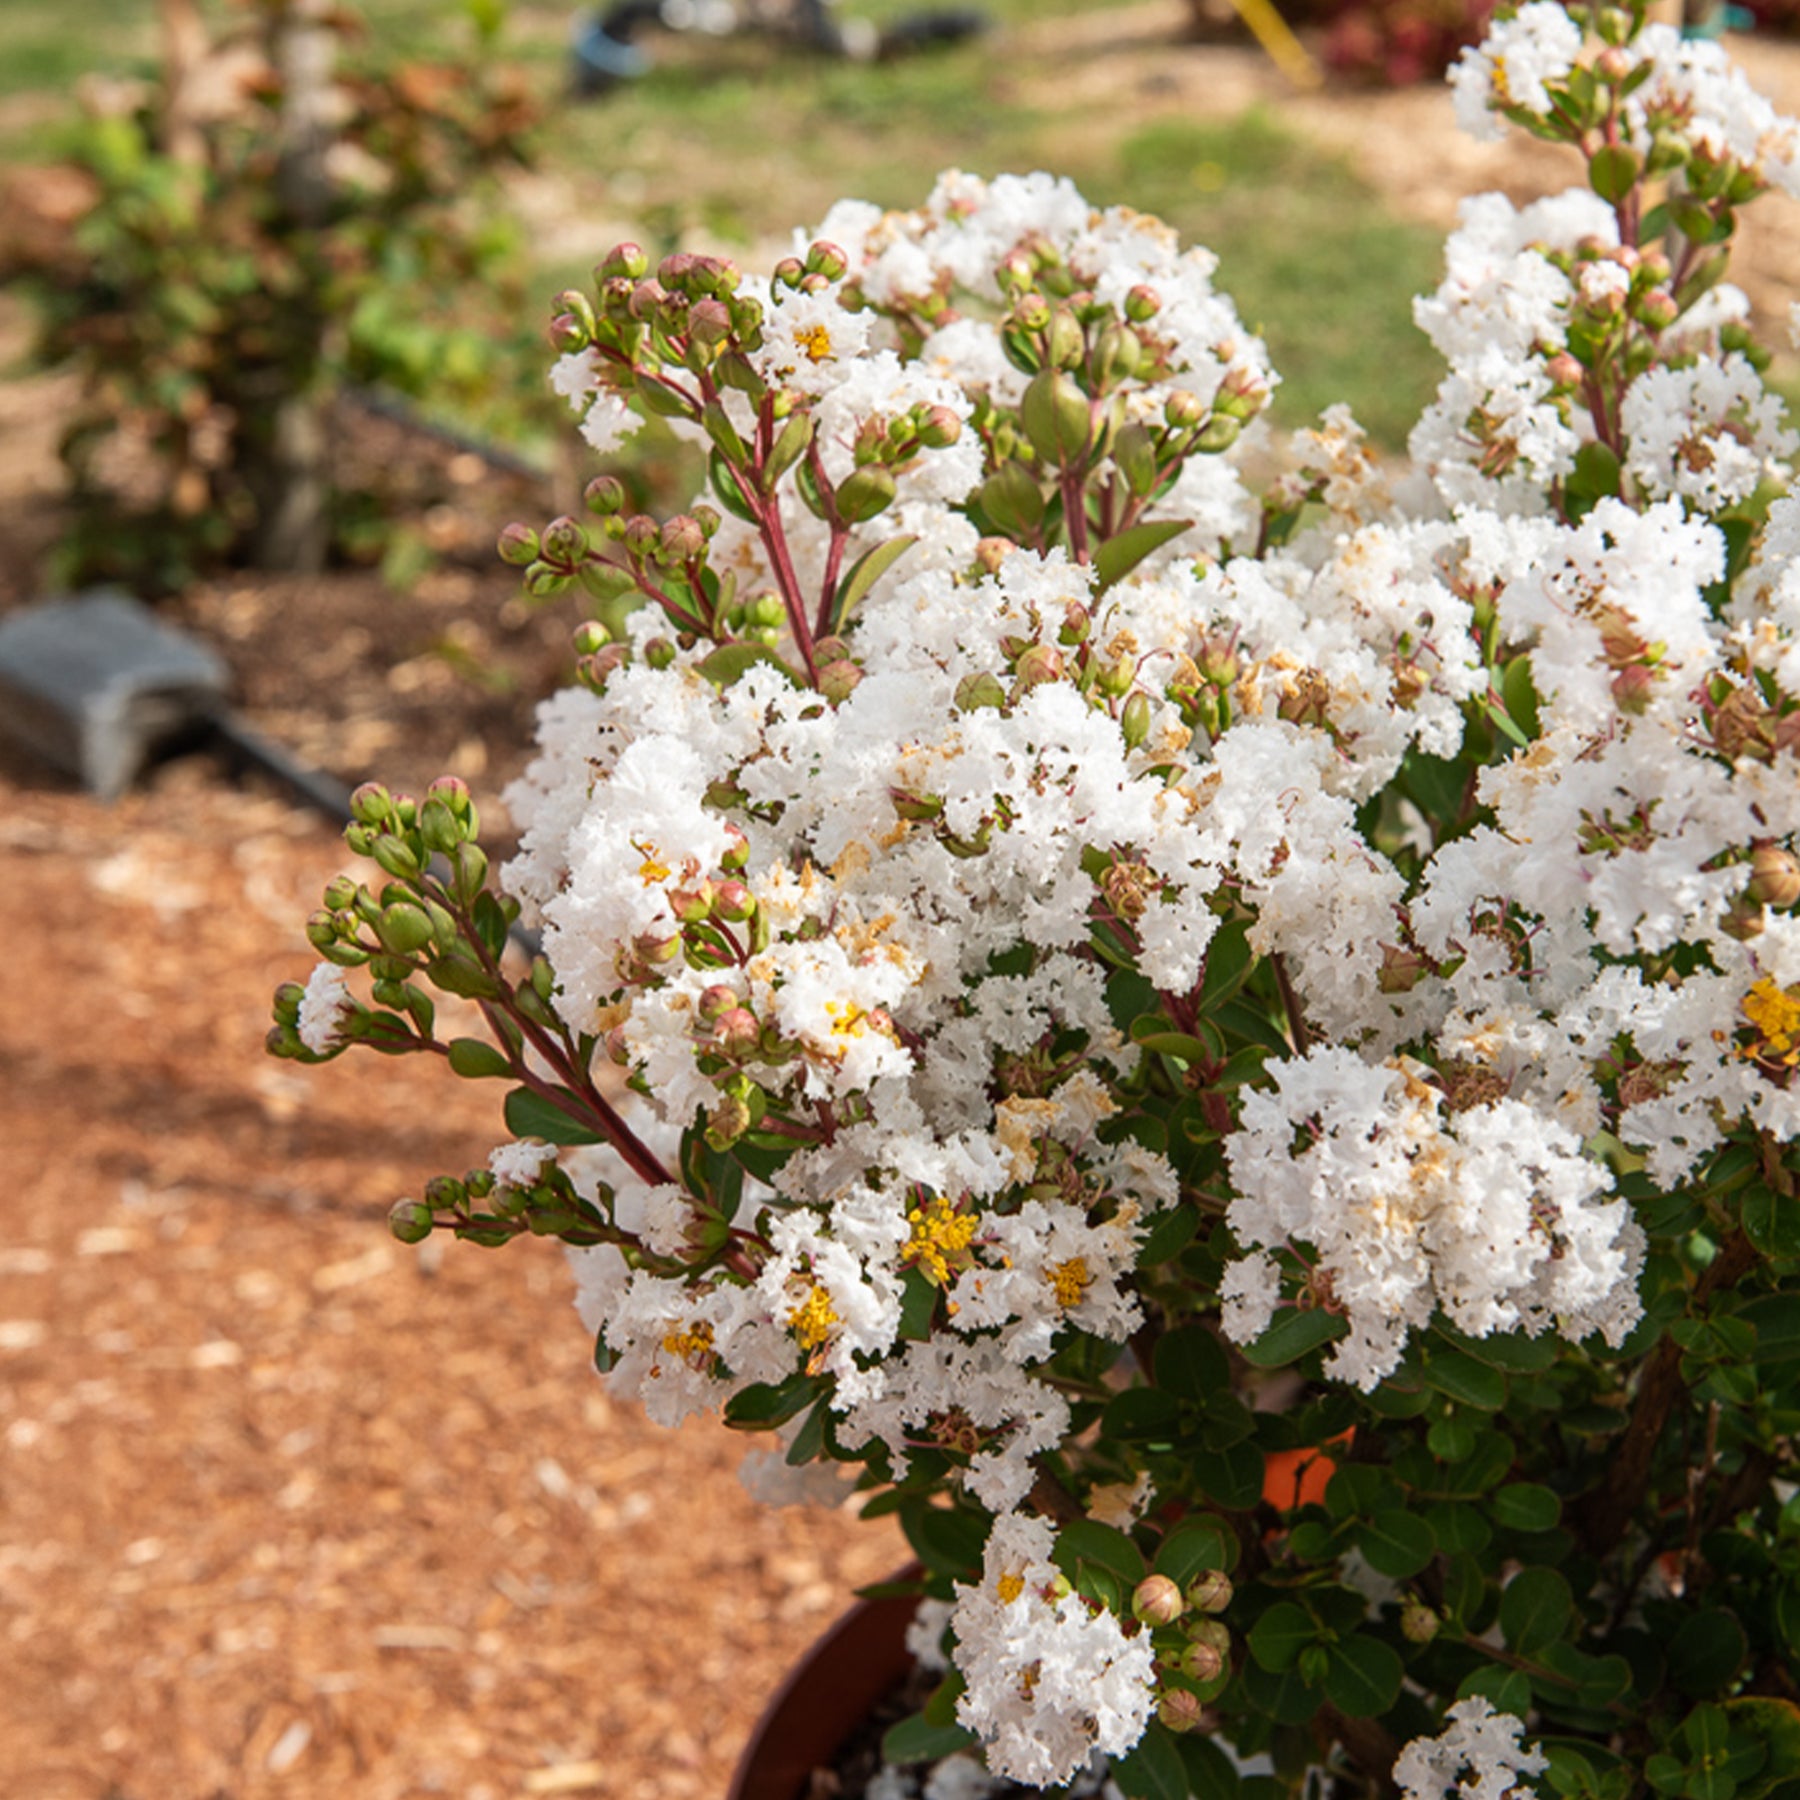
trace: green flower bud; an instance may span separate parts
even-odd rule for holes
[[[1416,1598],[1409,1598],[1402,1610],[1400,1623],[1402,1634],[1408,1642],[1418,1645],[1428,1644],[1436,1637],[1443,1621],[1434,1610]]]
[[[622,278],[635,282],[642,279],[649,267],[647,254],[634,242],[624,242],[615,246],[596,269],[596,279],[604,282]]]
[[[660,539],[661,556],[670,564],[680,564],[704,554],[706,546],[706,536],[696,519],[684,514],[678,514],[668,520],[663,526]]]
[[[565,591],[574,577],[565,569],[560,569],[548,562],[540,560],[529,567],[525,574],[525,586],[527,594],[534,599],[551,598]]]
[[[1166,1575],[1152,1574],[1137,1584],[1132,1596],[1131,1609],[1134,1617],[1143,1623],[1156,1627],[1170,1625],[1177,1621],[1186,1609],[1186,1603],[1178,1585]]]
[[[354,819],[366,825],[380,825],[386,822],[392,807],[391,797],[387,789],[379,783],[367,782],[358,786],[349,797],[349,807]]]
[[[652,669],[661,670],[670,667],[676,659],[676,646],[665,638],[657,637],[648,640],[644,647],[645,660]]]
[[[627,493],[622,483],[615,477],[603,474],[589,482],[584,489],[583,500],[587,510],[598,516],[607,517],[620,513],[625,503]]]
[[[300,983],[288,982],[279,985],[273,997],[272,1012],[277,1024],[294,1025],[306,990]]]
[[[1784,909],[1800,903],[1800,862],[1793,853],[1774,844],[1761,844],[1753,849],[1751,861],[1752,874],[1745,891],[1747,897],[1758,904]]]
[[[799,259],[790,256],[780,260],[775,266],[772,272],[772,280],[775,285],[796,290],[807,271]]]
[[[747,887],[739,881],[728,879],[719,883],[715,891],[715,913],[726,922],[737,923],[749,918],[756,910],[757,903],[755,897]]]
[[[386,907],[376,926],[376,932],[385,949],[396,957],[409,957],[430,944],[434,937],[431,920],[422,908],[407,902]]]
[[[1195,441],[1195,449],[1202,454],[1218,454],[1230,448],[1241,434],[1242,422],[1237,418],[1221,413],[1210,419]]]
[[[416,882],[423,873],[418,857],[402,838],[390,832],[381,834],[375,841],[372,852],[374,860],[383,871],[398,880]]]
[[[745,1008],[734,1005],[720,1014],[714,1022],[714,1030],[720,1049],[728,1056],[739,1059],[753,1055],[757,1049],[762,1030],[755,1016]]]
[[[750,851],[749,841],[740,828],[728,823],[725,828],[729,841],[727,849],[720,856],[720,867],[728,871],[741,871],[748,863]]]
[[[586,294],[576,289],[569,289],[560,293],[551,304],[558,315],[570,315],[576,320],[586,337],[591,340],[598,326],[592,306]]]
[[[1120,716],[1121,730],[1127,749],[1136,749],[1145,741],[1151,724],[1152,712],[1150,701],[1141,690],[1132,694],[1125,704]]]
[[[330,912],[316,911],[306,921],[305,932],[309,943],[316,949],[323,950],[337,943],[340,935],[337,917]]]
[[[499,536],[496,547],[501,560],[513,566],[527,566],[538,558],[540,551],[538,534],[524,524],[514,523],[505,527]]]
[[[711,1024],[739,1005],[739,998],[734,989],[724,984],[715,984],[703,990],[696,1002],[696,1011],[702,1022]]]
[[[1015,666],[1016,677],[1021,688],[1027,688],[1060,679],[1064,672],[1064,660],[1059,650],[1049,644],[1033,643],[1021,654]]]
[[[1157,1704],[1157,1717],[1161,1724],[1172,1733],[1184,1734],[1197,1728],[1202,1721],[1204,1709],[1201,1701],[1189,1690],[1182,1688],[1171,1688],[1160,1695]]]
[[[863,678],[863,671],[856,663],[848,659],[837,659],[821,666],[819,670],[819,688],[824,697],[834,705],[840,704],[847,699]]]
[[[917,425],[918,441],[929,448],[942,448],[956,443],[962,433],[962,420],[947,406],[935,405],[920,409]]]
[[[1180,431],[1190,430],[1197,426],[1206,415],[1206,408],[1197,396],[1183,389],[1171,395],[1164,405],[1164,420],[1170,428]]]
[[[879,465],[872,465],[853,471],[836,490],[835,504],[839,516],[848,523],[863,523],[877,516],[888,508],[896,499],[896,485],[892,473]]]
[[[577,626],[571,636],[572,646],[578,656],[590,657],[611,642],[611,634],[602,623],[590,620]]]
[[[1221,1570],[1205,1570],[1191,1583],[1187,1591],[1187,1597],[1190,1604],[1202,1613],[1215,1614],[1225,1610],[1233,1599],[1234,1587],[1230,1577]]]
[[[571,567],[587,553],[589,543],[586,531],[572,518],[565,515],[554,520],[546,527],[542,537],[542,557],[546,562]]]
[[[828,281],[841,280],[848,270],[848,257],[846,252],[834,243],[826,240],[818,240],[810,245],[805,261],[806,272],[823,276]]]
[[[1139,284],[1130,289],[1125,297],[1124,310],[1128,320],[1136,324],[1144,323],[1157,316],[1162,307],[1161,297],[1155,290],[1145,285]]]
[[[457,898],[464,904],[471,904],[485,886],[489,864],[487,855],[476,842],[466,840],[457,844],[450,853],[452,869],[452,885]]]
[[[400,1200],[391,1208],[388,1218],[389,1227],[393,1236],[402,1244],[416,1244],[429,1237],[436,1224],[431,1208],[416,1200]]]
[[[552,346],[561,354],[575,353],[587,348],[591,340],[591,330],[584,326],[578,315],[568,312],[560,312],[551,321],[548,333]]]

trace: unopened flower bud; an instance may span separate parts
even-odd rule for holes
[[[1190,1691],[1184,1688],[1172,1688],[1159,1695],[1157,1706],[1157,1716],[1161,1724],[1171,1732],[1182,1734],[1192,1731],[1201,1723],[1204,1711],[1202,1702]]]
[[[703,990],[696,1001],[696,1011],[702,1022],[711,1024],[739,1005],[739,997],[730,986],[723,984],[713,984]]]
[[[1170,395],[1164,406],[1164,420],[1172,429],[1185,431],[1199,425],[1206,415],[1206,407],[1194,393],[1182,390]]]
[[[683,563],[704,553],[706,542],[705,534],[697,520],[686,514],[677,514],[669,519],[662,528],[660,539],[661,556],[670,563]]]
[[[632,290],[628,304],[628,310],[632,318],[640,322],[647,322],[653,319],[668,297],[667,291],[656,278],[650,277],[637,282]]]
[[[1442,1622],[1438,1613],[1416,1597],[1408,1599],[1401,1612],[1400,1625],[1402,1634],[1408,1642],[1418,1645],[1429,1644],[1438,1633]]]
[[[1172,1624],[1186,1611],[1186,1603],[1178,1585],[1166,1575],[1152,1574],[1137,1584],[1132,1596],[1132,1614],[1140,1621],[1154,1627]]]
[[[1657,288],[1646,294],[1637,305],[1637,315],[1647,328],[1660,332],[1675,323],[1680,313],[1679,303],[1665,289]]]
[[[1784,909],[1800,903],[1800,862],[1793,853],[1774,844],[1762,844],[1754,848],[1751,860],[1752,875],[1745,891],[1750,898],[1764,905]]]
[[[500,558],[510,565],[523,567],[539,557],[539,541],[537,533],[523,524],[513,523],[505,527],[499,535],[496,547]]]
[[[545,529],[542,540],[542,554],[545,560],[557,565],[572,566],[586,554],[588,544],[587,533],[574,519],[565,515],[553,520]]]
[[[834,705],[840,704],[847,699],[863,678],[863,670],[854,662],[844,657],[825,664],[818,670],[820,692]]]
[[[761,1028],[754,1014],[740,1006],[733,1006],[725,1011],[713,1022],[715,1034],[721,1048],[727,1055],[738,1057],[754,1054],[758,1045]]]
[[[811,244],[808,251],[805,265],[808,272],[822,275],[829,281],[840,280],[848,270],[848,257],[846,252],[836,244],[826,240],[818,240]]]
[[[1224,1611],[1233,1598],[1234,1588],[1230,1578],[1223,1570],[1208,1570],[1203,1572],[1188,1586],[1187,1595],[1189,1604],[1205,1614],[1214,1614]]]
[[[747,865],[750,849],[748,840],[740,828],[728,823],[725,828],[728,839],[728,848],[720,855],[720,866],[727,870],[741,870]]]
[[[395,1204],[390,1211],[388,1221],[391,1233],[402,1244],[417,1244],[430,1236],[435,1222],[431,1208],[417,1200],[403,1199]]]
[[[1147,695],[1140,691],[1131,694],[1120,714],[1121,730],[1127,749],[1136,749],[1146,740],[1152,720],[1152,709]]]
[[[717,345],[730,336],[732,328],[731,314],[724,303],[710,297],[695,304],[688,313],[687,328],[690,338],[704,345]]]
[[[996,574],[1004,560],[1018,547],[1011,538],[989,536],[979,540],[976,550],[976,564],[988,575]]]
[[[711,880],[703,878],[691,887],[671,890],[669,894],[670,904],[677,918],[685,924],[700,924],[711,916],[715,902],[715,891]]]
[[[588,620],[578,625],[571,635],[572,646],[579,657],[591,657],[611,643],[611,634],[603,624],[598,621]]]
[[[1079,603],[1071,601],[1065,607],[1062,626],[1059,631],[1059,641],[1062,645],[1072,647],[1081,644],[1087,637],[1091,628],[1091,615],[1086,607]]]
[[[550,322],[548,333],[551,344],[560,354],[572,354],[585,349],[591,341],[592,334],[575,314],[564,312],[557,314]]]
[[[1182,1673],[1192,1680],[1204,1684],[1215,1680],[1225,1669],[1225,1656],[1221,1650],[1209,1642],[1194,1642],[1184,1650],[1179,1664]]]
[[[1162,308],[1162,297],[1153,289],[1146,285],[1139,284],[1132,287],[1126,295],[1124,305],[1125,316],[1134,324],[1142,324],[1157,316]]]
[[[591,480],[584,489],[583,500],[587,510],[598,516],[609,517],[621,511],[626,499],[626,493],[622,484],[616,477],[604,475]]]
[[[453,775],[444,775],[434,779],[426,789],[427,799],[436,798],[448,806],[453,816],[459,820],[468,819],[472,809],[472,797],[466,782]]]
[[[772,279],[775,285],[792,289],[797,288],[807,271],[799,258],[789,256],[778,261],[772,272]]]
[[[387,821],[393,803],[388,790],[379,783],[367,782],[358,786],[349,797],[349,808],[354,819],[366,825],[382,825]]]
[[[1627,51],[1616,45],[1608,45],[1595,60],[1594,72],[1603,81],[1609,84],[1616,84],[1624,80],[1632,73],[1635,66],[1634,61]]]
[[[730,1148],[752,1125],[751,1109],[745,1101],[734,1095],[723,1095],[708,1115],[705,1137],[708,1146],[719,1151]]]
[[[634,242],[624,242],[615,246],[596,269],[596,278],[602,282],[622,278],[635,282],[641,280],[648,270],[649,264],[647,254]]]
[[[1546,360],[1545,371],[1554,386],[1561,388],[1574,388],[1581,384],[1586,373],[1581,364],[1572,354],[1565,350],[1557,352]]]
[[[957,414],[947,406],[934,405],[921,410],[917,426],[918,441],[929,448],[942,448],[956,443],[961,435],[962,423]]]
[[[1049,644],[1033,643],[1019,658],[1015,666],[1016,677],[1022,687],[1028,688],[1059,679],[1064,671],[1064,660],[1059,650]]]

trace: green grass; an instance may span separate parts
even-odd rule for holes
[[[1276,418],[1300,424],[1331,402],[1347,398],[1382,443],[1396,449],[1436,378],[1433,355],[1410,323],[1410,297],[1436,282],[1441,250],[1431,233],[1403,223],[1343,165],[1260,112],[1219,125],[1175,118],[1145,124],[1134,102],[1118,107],[1118,125],[1062,113],[1053,58],[1024,30],[1058,14],[1099,11],[1125,0],[982,0],[997,29],[991,39],[877,66],[833,62],[756,39],[653,38],[651,75],[602,98],[578,104],[567,100],[567,41],[574,0],[515,5],[500,51],[523,67],[546,114],[540,162],[568,194],[567,224],[616,219],[653,250],[703,242],[754,256],[820,216],[845,193],[899,207],[919,202],[942,167],[986,173],[1043,167],[1071,176],[1091,198],[1156,211],[1219,255],[1217,283],[1266,337],[1283,380]],[[143,75],[155,69],[154,0],[0,0],[0,96],[42,96],[22,131],[0,103],[0,158],[49,154],[57,139],[41,117],[84,69]],[[375,49],[433,55],[469,42],[469,22],[452,0],[362,0]],[[545,296],[586,275],[592,246],[544,232],[533,285]],[[880,20],[924,0],[844,0],[844,12]]]

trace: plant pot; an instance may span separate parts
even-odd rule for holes
[[[814,1769],[828,1768],[868,1714],[910,1673],[912,1660],[903,1640],[918,1602],[912,1595],[858,1602],[811,1646],[771,1699],[749,1740],[735,1772],[726,1800],[805,1800]]]

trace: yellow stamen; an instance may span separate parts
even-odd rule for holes
[[[841,1322],[824,1287],[814,1282],[803,1300],[790,1310],[787,1322],[803,1348],[813,1352],[826,1345],[832,1334],[832,1328]]]
[[[939,1286],[947,1285],[951,1277],[950,1260],[966,1251],[978,1228],[978,1215],[955,1213],[951,1201],[936,1195],[924,1207],[911,1210],[907,1216],[912,1231],[902,1253],[902,1261],[916,1264],[932,1283]]]
[[[795,333],[795,343],[815,364],[831,358],[833,351],[829,330],[822,323],[799,327]]]
[[[1048,1274],[1058,1306],[1067,1310],[1079,1305],[1094,1278],[1083,1257],[1077,1256],[1053,1267]]]
[[[1783,1057],[1795,1051],[1796,1040],[1800,1038],[1800,995],[1794,988],[1782,988],[1771,978],[1765,977],[1754,984],[1741,1003],[1742,1011],[1761,1036],[1751,1048],[1752,1055],[1767,1051]]]
[[[1025,1585],[1021,1576],[1017,1574],[1009,1573],[999,1576],[996,1586],[998,1596],[1004,1604],[1011,1604],[1022,1593]]]
[[[709,1366],[714,1356],[714,1337],[712,1325],[704,1320],[697,1320],[689,1323],[685,1328],[677,1327],[670,1330],[662,1339],[662,1348],[668,1354],[700,1370]]]

